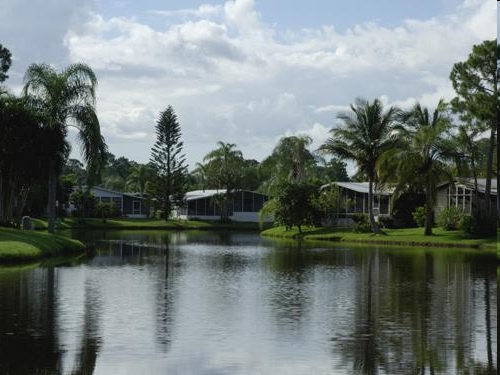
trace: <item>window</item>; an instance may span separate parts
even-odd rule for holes
[[[243,211],[246,212],[253,212],[253,193],[249,192],[243,192]]]
[[[261,194],[254,194],[254,208],[255,212],[257,212],[261,210],[265,201],[265,196]]]
[[[134,200],[133,203],[133,214],[141,214],[141,203],[143,203],[139,200]]]
[[[450,186],[448,190],[448,205],[460,208],[464,213],[470,214],[471,210],[472,191],[465,186],[461,185],[457,185],[455,186]]]
[[[206,207],[208,199],[207,198],[203,198],[196,201],[197,202],[196,207],[196,215],[206,216]]]
[[[389,214],[389,196],[380,196],[380,214]]]
[[[237,212],[242,212],[243,210],[243,200],[242,195],[243,197],[243,191],[239,191],[234,193],[234,211]]]
[[[188,202],[188,215],[191,216],[195,216],[196,214],[196,200],[191,200],[189,201]]]
[[[214,208],[214,202],[212,198],[208,198],[207,200],[206,198],[206,203],[205,205],[206,209],[205,211],[207,216],[214,216],[215,213]]]

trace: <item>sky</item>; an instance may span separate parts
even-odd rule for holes
[[[475,44],[496,38],[498,11],[493,0],[423,0],[419,2],[387,0],[352,0],[348,1],[314,0],[230,0],[226,1],[168,0],[2,0],[0,11],[0,42],[12,52],[13,62],[6,85],[15,95],[21,92],[23,76],[28,64],[46,62],[60,70],[72,63],[83,62],[91,66],[98,78],[97,109],[102,131],[111,153],[143,163],[148,162],[155,137],[154,128],[160,112],[171,105],[178,117],[190,170],[220,141],[236,144],[246,158],[261,161],[271,153],[282,136],[309,135],[313,140],[312,151],[328,138],[330,129],[340,125],[337,119],[338,112],[347,111],[356,98],[381,99],[384,104],[408,107],[417,100],[432,109],[442,97],[447,101],[455,95],[448,77],[454,63],[465,60]],[[72,157],[79,158],[79,148],[71,129]]]

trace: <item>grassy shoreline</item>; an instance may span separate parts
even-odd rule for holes
[[[222,223],[215,221],[211,222],[205,221],[197,221],[175,220],[149,219],[115,218],[104,221],[102,219],[90,218],[85,219],[83,223],[74,218],[66,218],[57,224],[57,230],[80,229],[121,230],[125,229],[138,230],[207,230],[260,230],[258,223],[244,222]],[[43,230],[47,229],[47,224],[46,220],[38,219],[32,219],[36,230]]]
[[[479,239],[464,239],[458,231],[445,231],[440,228],[435,228],[433,236],[423,236],[423,228],[395,229],[386,229],[384,235],[374,235],[370,233],[357,233],[348,229],[328,228],[304,228],[300,235],[296,228],[286,231],[284,227],[272,227],[261,232],[262,236],[292,239],[300,238],[306,240],[334,243],[371,244],[386,246],[437,247],[460,248],[471,248],[500,253],[497,238]],[[43,231],[48,227],[46,221],[39,219],[33,219],[34,224],[37,231],[24,231],[4,228],[0,228],[0,263],[19,263],[37,260],[47,257],[62,256],[85,251],[85,246],[79,241],[56,234],[51,235]],[[186,221],[150,219],[109,219],[104,222],[100,219],[86,219],[84,223],[79,223],[76,219],[70,218],[58,223],[57,230],[81,229],[92,230],[96,229],[103,230],[251,230],[260,231],[258,223],[237,223],[223,224],[218,222]]]
[[[262,236],[282,238],[295,239],[301,238],[305,240],[348,243],[367,244],[374,244],[386,246],[438,247],[461,248],[473,248],[497,252],[497,238],[477,239],[467,239],[462,237],[460,231],[445,231],[440,228],[433,228],[433,236],[423,236],[423,228],[385,229],[383,235],[375,235],[371,233],[356,233],[349,229],[329,228],[307,228],[303,229],[301,235],[295,227],[287,231],[284,227],[275,227],[262,231]]]
[[[85,248],[84,244],[77,240],[72,239],[56,234],[51,234],[33,231],[25,231],[14,229],[4,228],[0,228],[0,263],[17,263],[33,261],[48,257],[67,255],[80,252],[84,252]]]

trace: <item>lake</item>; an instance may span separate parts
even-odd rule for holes
[[[319,374],[447,374],[466,373],[497,374],[497,298],[496,255],[472,250],[378,248],[346,246],[338,247],[265,239],[254,233],[170,232],[95,232],[75,234],[93,250],[92,255],[78,259],[54,260],[44,264],[0,268],[0,374]]]

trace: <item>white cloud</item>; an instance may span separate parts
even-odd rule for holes
[[[168,18],[164,23],[151,24],[134,17],[106,17],[99,13],[90,0],[76,0],[79,7],[66,12],[73,21],[62,23],[57,28],[60,41],[67,49],[69,62],[86,62],[93,67],[99,77],[98,108],[104,134],[113,152],[124,150],[125,156],[142,161],[148,160],[149,149],[154,141],[154,126],[158,113],[171,104],[179,117],[190,164],[200,161],[218,140],[236,143],[246,157],[260,160],[269,154],[282,135],[308,133],[318,144],[335,122],[337,112],[346,111],[357,96],[372,100],[379,96],[388,104],[411,105],[417,99],[430,108],[442,97],[449,100],[454,94],[447,77],[453,64],[466,58],[472,47],[484,39],[496,37],[494,9],[491,1],[467,0],[450,15],[423,20],[403,20],[393,28],[373,23],[353,25],[348,31],[340,32],[330,25],[302,30],[279,31],[272,25],[266,24],[256,9],[254,0],[230,0],[221,5],[205,4],[193,9],[151,11],[156,15]],[[2,26],[5,17],[0,12],[0,34],[10,33],[7,26]],[[43,45],[33,32],[30,39],[36,45]],[[124,138],[129,146],[119,146]],[[58,62],[63,65],[66,61],[59,57]],[[4,23],[18,28],[14,23]]]
[[[222,7],[219,5],[203,4],[194,9],[190,9],[168,10],[154,10],[147,12],[149,13],[161,16],[168,17],[188,17],[205,18],[209,18],[217,16],[221,13]]]

